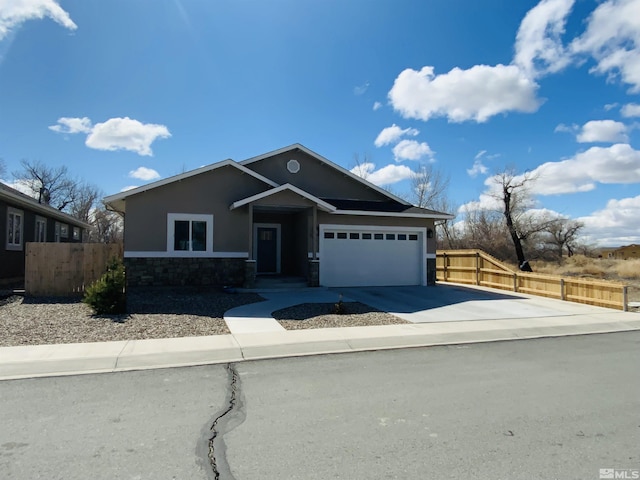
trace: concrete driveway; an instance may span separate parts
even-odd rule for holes
[[[534,296],[489,289],[481,287],[471,287],[448,284],[437,284],[436,286],[370,287],[331,288],[331,290],[344,294],[345,300],[351,299],[364,303],[397,316],[413,323],[423,323],[480,320],[495,320],[525,318],[537,318],[592,314],[597,313],[615,312],[615,310]]]

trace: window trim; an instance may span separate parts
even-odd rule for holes
[[[47,241],[47,217],[37,216],[36,215],[35,220],[34,242],[42,243]],[[39,224],[43,225],[42,233],[43,233],[41,240],[38,235],[39,231]]]
[[[81,232],[80,227],[74,227],[76,226],[72,227],[72,240],[76,241],[80,241],[81,239]]]
[[[70,238],[69,237],[69,225],[64,223],[60,223],[60,237],[66,239]]]
[[[61,241],[61,223],[56,221],[54,227],[54,240],[57,244],[58,243]]]
[[[6,233],[5,244],[5,250],[19,251],[23,250],[24,244],[24,211],[11,207],[7,207]],[[9,238],[10,230],[9,225],[11,216],[13,216],[13,222],[15,222],[15,218],[18,217],[20,218],[19,232],[19,243],[15,243],[15,235],[12,243],[9,242]],[[15,233],[15,228],[12,228],[12,233]]]
[[[167,252],[188,256],[196,256],[212,252],[213,250],[213,228],[214,216],[210,214],[198,214],[176,213],[167,213]],[[202,222],[206,222],[206,243],[204,251],[195,251],[191,250],[192,245],[189,245],[189,250],[174,250],[175,224],[176,221],[190,221],[190,232],[191,230],[191,222],[195,221]]]

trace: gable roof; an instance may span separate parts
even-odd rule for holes
[[[337,164],[314,152],[301,144],[297,143],[292,145],[247,159],[239,162],[242,165],[247,165],[278,155],[297,149],[316,159],[322,163],[355,180],[397,202],[410,206],[411,204],[405,200],[398,197],[370,182],[363,178],[358,176]]]
[[[4,199],[7,202],[38,213],[48,217],[56,219],[69,224],[87,229],[91,227],[90,225],[48,205],[39,203],[37,200],[1,182],[0,183],[0,199]]]
[[[336,207],[291,184],[285,184],[280,186],[252,196],[235,202],[231,205],[230,210],[243,206],[260,199],[268,197],[286,190],[291,191],[315,203],[323,210],[329,212],[335,211]]]
[[[163,186],[168,184],[182,180],[227,166],[231,166],[273,187],[278,187],[278,184],[267,178],[247,168],[231,159],[227,159],[222,161],[177,175],[163,179],[132,189],[105,197],[103,201],[113,207],[117,210],[123,212],[125,211],[125,199],[130,196]]]

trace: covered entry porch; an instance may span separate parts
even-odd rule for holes
[[[279,276],[305,278],[308,286],[319,286],[318,233],[318,210],[333,211],[335,207],[289,184],[236,202],[230,208],[246,208],[248,214],[249,254],[245,269],[245,288],[254,288],[257,278]]]

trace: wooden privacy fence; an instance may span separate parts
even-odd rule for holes
[[[123,247],[122,243],[110,244],[84,243],[26,243],[25,276],[25,294],[36,296],[61,296],[82,294],[87,286],[102,276],[106,269],[107,264],[114,258],[121,260],[123,256]]]
[[[618,309],[627,311],[627,287],[623,284],[606,281],[514,271],[493,257],[480,250],[446,250],[436,252],[436,277],[437,281],[477,285],[525,293],[581,303]]]

